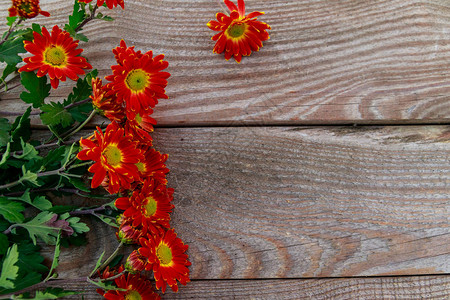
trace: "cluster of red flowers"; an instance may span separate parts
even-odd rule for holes
[[[167,187],[166,175],[169,170],[165,164],[168,156],[153,149],[151,133],[156,122],[151,116],[154,107],[160,98],[166,98],[165,89],[170,73],[162,71],[169,66],[163,55],[153,56],[152,50],[144,53],[126,45],[122,39],[119,47],[112,49],[118,64],[112,67],[112,74],[104,78],[110,82],[104,85],[99,77],[92,80],[93,93],[91,97],[95,108],[111,121],[104,132],[99,127],[90,138],[83,138],[79,141],[82,148],[77,157],[82,160],[91,160],[95,162],[88,170],[94,174],[91,183],[92,188],[102,186],[111,194],[119,193],[122,197],[116,200],[114,205],[124,213],[117,219],[120,225],[117,237],[121,242],[139,244],[140,248],[131,254],[124,268],[131,273],[153,270],[157,288],[165,292],[168,284],[174,291],[178,290],[177,281],[185,285],[189,280],[188,257],[185,253],[188,247],[176,235],[170,227],[170,214],[173,208],[173,189]],[[143,279],[137,275],[125,275],[116,279],[117,285],[131,281],[140,281],[136,286],[142,285]],[[103,294],[107,299],[117,299],[110,295],[126,292],[110,291]],[[136,288],[132,293],[141,293]]]

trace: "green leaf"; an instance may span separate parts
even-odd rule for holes
[[[97,77],[98,75],[98,71],[97,69],[93,69],[92,71],[87,74],[86,75],[84,80],[89,84],[90,87],[92,83],[92,79]]]
[[[0,215],[1,215],[8,221],[12,223],[20,223],[24,221],[24,217],[22,213],[23,209],[24,211],[24,206],[20,203],[13,201],[12,201],[5,197],[0,197]]]
[[[67,296],[71,295],[75,295],[83,293],[83,292],[70,291],[59,288],[50,287],[43,291],[36,291],[36,292],[35,296],[30,298],[29,294],[28,293],[12,299],[41,300],[56,299]]]
[[[69,181],[73,186],[82,191],[86,192],[90,192],[90,189],[85,185],[83,181],[77,178],[71,177],[70,176]]]
[[[114,21],[114,18],[113,18],[109,16],[106,15],[101,18],[101,19],[105,21]]]
[[[45,224],[52,219],[54,214],[46,211],[40,213],[33,219],[26,223],[20,224],[20,228],[21,227],[25,228],[28,232],[33,243],[36,245],[36,238],[42,239],[45,243],[54,245],[56,243],[56,239],[58,235],[59,229]]]
[[[15,72],[17,69],[15,65],[9,65],[9,63],[3,71],[1,78],[3,80],[5,80],[7,76]]]
[[[0,147],[6,146],[10,140],[10,135],[9,133],[12,127],[12,126],[6,118],[0,118]]]
[[[89,231],[90,229],[85,223],[81,222],[79,217],[70,217],[70,213],[66,213],[62,215],[61,214],[60,218],[67,221],[68,222],[70,227],[78,234],[84,233]]]
[[[2,154],[2,157],[0,161],[0,167],[1,167],[6,163],[8,158],[9,158],[10,150],[10,145],[12,145],[8,142],[5,152],[5,153]]]
[[[30,194],[28,190],[19,198],[13,198],[15,199],[23,201],[33,206],[42,211],[48,210],[52,207],[52,203],[43,196],[38,196],[34,198],[34,201],[31,200]]]
[[[102,221],[108,225],[112,227],[117,228],[119,227],[116,222],[115,219],[116,218],[113,218],[98,214],[95,214],[95,216],[99,218]]]
[[[4,255],[6,253],[9,246],[9,243],[7,235],[0,233],[0,255]]]
[[[62,146],[60,147],[49,151],[45,157],[43,159],[41,163],[42,166],[44,166],[44,169],[48,169],[53,163],[61,161],[66,150],[67,146]]]
[[[30,124],[30,120],[29,118],[31,110],[31,107],[28,107],[24,114],[22,116],[18,117],[17,117],[12,126],[11,140],[12,139],[14,141],[18,141],[21,136],[25,141],[28,140],[31,135]]]
[[[50,102],[50,104],[46,104],[42,105],[41,109],[43,113],[40,116],[43,124],[53,126],[61,124],[63,127],[67,127],[73,124],[73,119],[71,115],[64,107],[62,103],[58,102]]]
[[[32,29],[33,31],[38,33],[41,34],[41,26],[39,24],[33,23],[32,24]]]
[[[61,243],[61,231],[59,231],[59,234],[58,234],[56,243],[55,248],[53,260],[49,272],[47,276],[44,280],[44,282],[48,280],[54,274],[52,274],[56,267],[57,268],[59,264],[60,249]]]
[[[17,18],[16,16],[12,17],[6,17],[7,21],[7,26],[11,27],[13,25]]]
[[[21,178],[20,179],[21,182],[27,181],[37,186],[41,186],[43,184],[41,184],[37,181],[38,177],[37,174],[25,169],[25,166],[22,166],[22,170],[23,174]]]
[[[44,103],[45,98],[49,96],[51,88],[51,85],[47,83],[47,76],[40,77],[36,77],[38,76],[33,72],[21,72],[21,84],[30,92],[25,92],[25,91],[20,94],[20,97],[24,102],[32,104],[34,108],[40,108]]]
[[[12,40],[8,40],[1,45],[0,46],[0,61],[2,61],[8,64],[9,65],[15,65],[22,61],[22,58],[17,54],[21,53],[25,53],[26,51],[24,48],[23,41],[24,41],[23,37],[19,37]]]
[[[98,259],[95,266],[94,270],[96,270],[101,266],[103,257],[105,255],[105,251],[104,250]]]
[[[28,239],[18,242],[19,259],[18,265],[20,270],[26,270],[27,272],[31,270],[41,273],[45,273],[48,272],[48,267],[43,264],[44,258],[40,253],[40,247],[31,243]]]
[[[20,155],[14,155],[14,157],[18,159],[22,159],[29,160],[37,158],[39,159],[38,151],[30,144],[29,143],[25,143],[21,137],[20,141],[21,141],[22,150],[22,154]]]
[[[75,29],[84,19],[86,15],[84,8],[81,8],[77,0],[74,4],[73,11],[72,15],[69,16],[69,23],[68,25],[73,29]]]
[[[1,273],[0,278],[0,287],[11,289],[15,287],[13,281],[18,277],[19,267],[15,264],[17,264],[19,258],[19,254],[17,249],[17,244],[15,244],[9,248],[5,257],[3,261]]]

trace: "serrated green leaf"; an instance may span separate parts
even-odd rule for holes
[[[19,268],[16,264],[17,264],[19,257],[18,249],[16,244],[9,248],[5,257],[3,261],[1,273],[0,278],[0,287],[8,289],[13,289],[15,286],[13,282],[18,276]]]
[[[19,256],[19,260],[18,264],[19,270],[34,271],[41,273],[45,273],[48,272],[48,267],[43,264],[44,258],[40,253],[40,247],[31,243],[28,239],[19,242],[18,245]]]
[[[20,97],[24,102],[32,104],[35,109],[41,107],[44,103],[45,98],[49,96],[51,88],[51,85],[47,83],[47,76],[40,77],[36,77],[38,76],[33,72],[21,72],[21,84],[30,92],[25,92],[25,91],[20,94]]]
[[[62,146],[61,147],[54,149],[48,152],[46,156],[43,158],[42,162],[41,162],[45,169],[49,169],[47,168],[52,164],[56,162],[60,162],[61,161],[66,150],[66,147],[69,148],[66,146]]]
[[[22,61],[22,58],[17,54],[21,53],[25,53],[26,51],[24,48],[23,41],[24,41],[23,37],[19,37],[12,40],[8,40],[1,45],[0,46],[0,61],[2,61],[8,64],[9,65],[15,65]]]
[[[54,214],[46,211],[40,213],[34,218],[28,222],[20,224],[19,225],[27,230],[33,243],[36,244],[36,238],[42,239],[45,243],[53,245],[56,243],[56,238],[60,229],[47,225],[46,223],[51,220]]]
[[[89,231],[90,229],[85,223],[81,222],[79,217],[71,217],[69,218],[64,218],[68,222],[70,227],[78,234],[84,233]],[[64,217],[62,215],[61,218],[63,218]]]
[[[22,150],[22,154],[18,155],[14,155],[14,157],[18,159],[22,159],[29,160],[38,158],[39,159],[38,151],[30,144],[29,143],[25,143],[21,137],[20,141],[21,141]]]
[[[14,199],[20,200],[33,206],[42,211],[48,210],[52,207],[52,203],[43,196],[36,196],[32,202],[29,191],[27,190],[21,197],[15,198]]]
[[[1,215],[8,221],[12,223],[20,223],[24,221],[24,215],[23,217],[22,211],[24,210],[24,206],[22,204],[18,202],[12,201],[5,197],[0,197],[0,215]]]
[[[30,121],[29,117],[31,112],[31,107],[28,107],[24,114],[21,116],[16,118],[12,126],[11,139],[11,140],[15,141],[19,141],[19,138],[23,137],[23,140],[27,141],[31,135],[30,125]]]
[[[41,276],[38,272],[29,271],[21,275],[22,271],[19,267],[19,277],[15,280],[14,285],[15,285],[14,289],[1,289],[0,287],[0,294],[5,294],[10,293],[21,290],[38,283],[41,281]],[[21,298],[13,297],[13,296],[9,299],[19,299]]]
[[[56,267],[57,268],[59,264],[60,249],[61,243],[61,231],[59,231],[57,238],[56,245],[55,243],[55,248],[53,260],[48,274],[46,278],[45,277],[44,282],[48,280],[54,274],[52,274]]]
[[[0,255],[4,255],[6,253],[9,246],[9,243],[7,235],[0,233]]]
[[[42,112],[40,116],[43,124],[53,126],[58,125],[62,125],[63,127],[67,127],[73,124],[73,119],[71,115],[64,107],[62,103],[56,102],[50,102],[50,104],[45,104],[40,107]]]
[[[72,15],[69,16],[69,23],[68,25],[73,29],[75,29],[84,19],[86,15],[85,10],[79,6],[81,5],[79,4],[77,0],[74,4],[73,11]]]
[[[12,126],[6,118],[0,118],[0,147],[6,146],[10,140],[10,131],[12,127]]]
[[[7,26],[11,27],[14,23],[18,17],[16,16],[12,17],[6,17],[7,21]]]

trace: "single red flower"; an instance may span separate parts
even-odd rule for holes
[[[170,203],[173,199],[173,194],[174,190],[151,179],[145,181],[141,189],[136,189],[130,197],[124,197],[118,198],[115,202],[115,206],[119,209],[124,210],[123,217],[132,219],[132,226],[136,227],[141,226],[144,233],[150,232],[153,235],[160,235],[164,233],[164,228],[169,228],[170,214],[174,206]]]
[[[87,139],[81,138],[80,143],[82,149],[76,156],[81,160],[91,160],[95,162],[88,170],[94,174],[91,184],[91,188],[96,188],[102,183],[107,175],[109,179],[108,186],[108,192],[112,194],[116,193],[122,189],[129,189],[133,181],[140,178],[136,164],[144,158],[140,150],[136,148],[137,144],[130,135],[124,135],[124,129],[114,122],[107,126],[105,133],[98,127],[93,137]]]
[[[164,236],[151,239],[141,238],[139,243],[143,246],[138,250],[140,254],[148,259],[148,262],[145,266],[146,271],[153,270],[157,289],[161,288],[162,292],[165,292],[167,284],[171,287],[173,291],[177,292],[178,290],[177,280],[184,285],[189,281],[189,268],[186,268],[192,264],[188,261],[188,255],[184,253],[188,250],[188,246],[183,243],[181,239],[177,237],[173,229],[166,231]]]
[[[152,138],[149,133],[153,132],[153,125],[156,125],[157,121],[150,116],[154,111],[150,108],[146,108],[148,109],[143,109],[138,113],[132,110],[127,110],[126,114],[127,118],[124,127],[126,132],[131,134],[137,138],[140,141],[147,144],[151,144]]]
[[[8,9],[9,13],[9,17],[11,17],[18,16],[22,18],[29,19],[33,18],[40,14],[46,17],[48,17],[51,15],[47,12],[41,10],[39,4],[39,0],[12,0],[12,6]]]
[[[162,154],[154,149],[148,144],[140,144],[138,148],[141,149],[144,156],[143,160],[136,164],[140,175],[143,181],[147,178],[152,178],[156,181],[164,185],[168,184],[167,183],[166,175],[169,171],[165,164],[168,158],[168,154]]]
[[[128,257],[125,264],[125,268],[128,272],[133,273],[139,272],[143,271],[147,262],[147,259],[143,256],[136,250],[135,251],[134,249]]]
[[[137,244],[139,243],[139,239],[144,236],[147,231],[146,229],[144,232],[142,225],[140,224],[135,225],[137,226],[133,226],[133,221],[131,218],[123,217],[120,223],[120,226],[118,232],[116,232],[116,237],[117,235],[118,240],[125,244]]]
[[[168,62],[163,60],[164,55],[158,55],[154,57],[152,51],[149,51],[144,54],[136,53],[131,46],[130,49],[124,48],[125,43],[121,41],[121,45],[113,51],[119,64],[111,67],[113,74],[104,78],[111,81],[112,91],[117,97],[118,102],[125,101],[127,109],[139,112],[155,106],[160,98],[167,99],[165,92],[165,88],[167,85],[167,78],[171,76],[169,72],[160,72],[168,67]]]
[[[237,6],[229,0],[224,0],[224,2],[230,11],[230,17],[220,12],[216,14],[217,21],[213,20],[207,23],[207,26],[214,31],[221,31],[212,37],[212,40],[216,41],[216,42],[213,52],[219,54],[225,51],[225,59],[228,60],[232,57],[239,63],[241,62],[242,56],[249,56],[252,51],[259,51],[259,48],[263,46],[262,42],[269,39],[269,35],[266,30],[272,29],[269,25],[261,21],[257,21],[257,17],[264,14],[264,12],[252,12],[245,16],[245,7],[244,0],[238,0],[238,6]]]
[[[115,122],[120,123],[125,119],[125,109],[122,104],[118,102],[116,98],[112,95],[106,96],[107,92],[109,89],[108,85],[104,86],[102,84],[102,80],[99,78],[92,78],[92,87],[93,91],[91,97],[93,106],[97,109],[101,115],[103,115],[108,118],[111,122]]]
[[[25,65],[20,68],[18,72],[26,71],[27,73],[38,69],[37,76],[41,77],[48,73],[52,87],[56,89],[59,84],[59,80],[65,81],[67,77],[75,81],[78,81],[78,75],[82,75],[86,72],[82,69],[91,69],[92,67],[84,57],[79,56],[84,50],[78,47],[78,40],[73,40],[69,33],[60,29],[56,24],[52,29],[51,36],[45,27],[42,28],[42,35],[33,31],[34,40],[32,42],[28,41],[24,41],[24,48],[34,56],[24,58]]]
[[[124,0],[97,0],[97,6],[99,7],[106,3],[106,6],[110,9],[111,9],[118,6],[119,4],[124,10]],[[78,0],[78,2],[83,3],[89,3],[93,1],[91,0]]]
[[[105,299],[112,300],[159,300],[160,297],[153,289],[152,283],[145,277],[143,275],[127,273],[122,275],[114,280],[114,282],[118,288],[124,289],[127,291],[111,290],[105,292],[97,290]]]

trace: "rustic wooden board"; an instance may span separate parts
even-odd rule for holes
[[[438,299],[442,300],[450,298],[450,276],[414,276],[412,277],[385,277],[369,278],[315,279],[271,280],[223,280],[193,281],[186,286],[182,286],[178,293],[167,291],[163,299],[281,299],[313,299],[317,300],[324,299],[403,299],[407,300],[420,299]],[[74,281],[63,283],[67,289],[86,292],[85,299],[102,299],[91,286],[82,282]],[[81,296],[73,296],[66,299],[81,299]],[[61,282],[55,281],[55,286],[61,286]]]
[[[89,24],[83,32],[92,38],[85,52],[91,63],[105,75],[114,59],[109,50],[118,45],[121,38],[143,50],[151,49],[158,53],[165,53],[170,64],[169,70],[172,74],[167,90],[170,100],[161,102],[155,114],[161,125],[300,124],[387,123],[425,123],[446,122],[450,121],[450,105],[448,100],[450,93],[450,3],[445,0],[393,0],[330,1],[246,0],[247,11],[260,10],[267,12],[261,19],[272,26],[271,37],[260,52],[253,54],[251,58],[244,58],[240,65],[212,53],[213,43],[209,38],[214,34],[205,25],[220,9],[217,1],[207,0],[186,1],[182,0],[126,0],[126,10],[116,9],[108,13],[116,17],[116,22]],[[71,0],[47,0],[41,2],[42,8],[51,12],[53,17],[43,20],[46,24],[64,24],[70,11]],[[18,93],[14,90],[2,95],[2,111],[10,108]],[[53,93],[55,100],[68,94],[69,82]],[[10,2],[4,0],[0,5],[1,16],[5,15]]]
[[[189,254],[193,264],[191,269],[192,279],[288,278],[433,274],[450,272],[450,142],[450,126],[372,127],[342,127],[214,128],[184,128],[158,129],[155,135],[157,149],[170,154],[168,165],[171,169],[169,185],[175,188],[175,210],[172,223],[183,240],[190,245]],[[93,221],[88,246],[62,252],[61,278],[75,278],[88,273],[103,250],[110,254],[117,244],[113,231]],[[50,258],[53,252],[50,248],[46,254]]]

